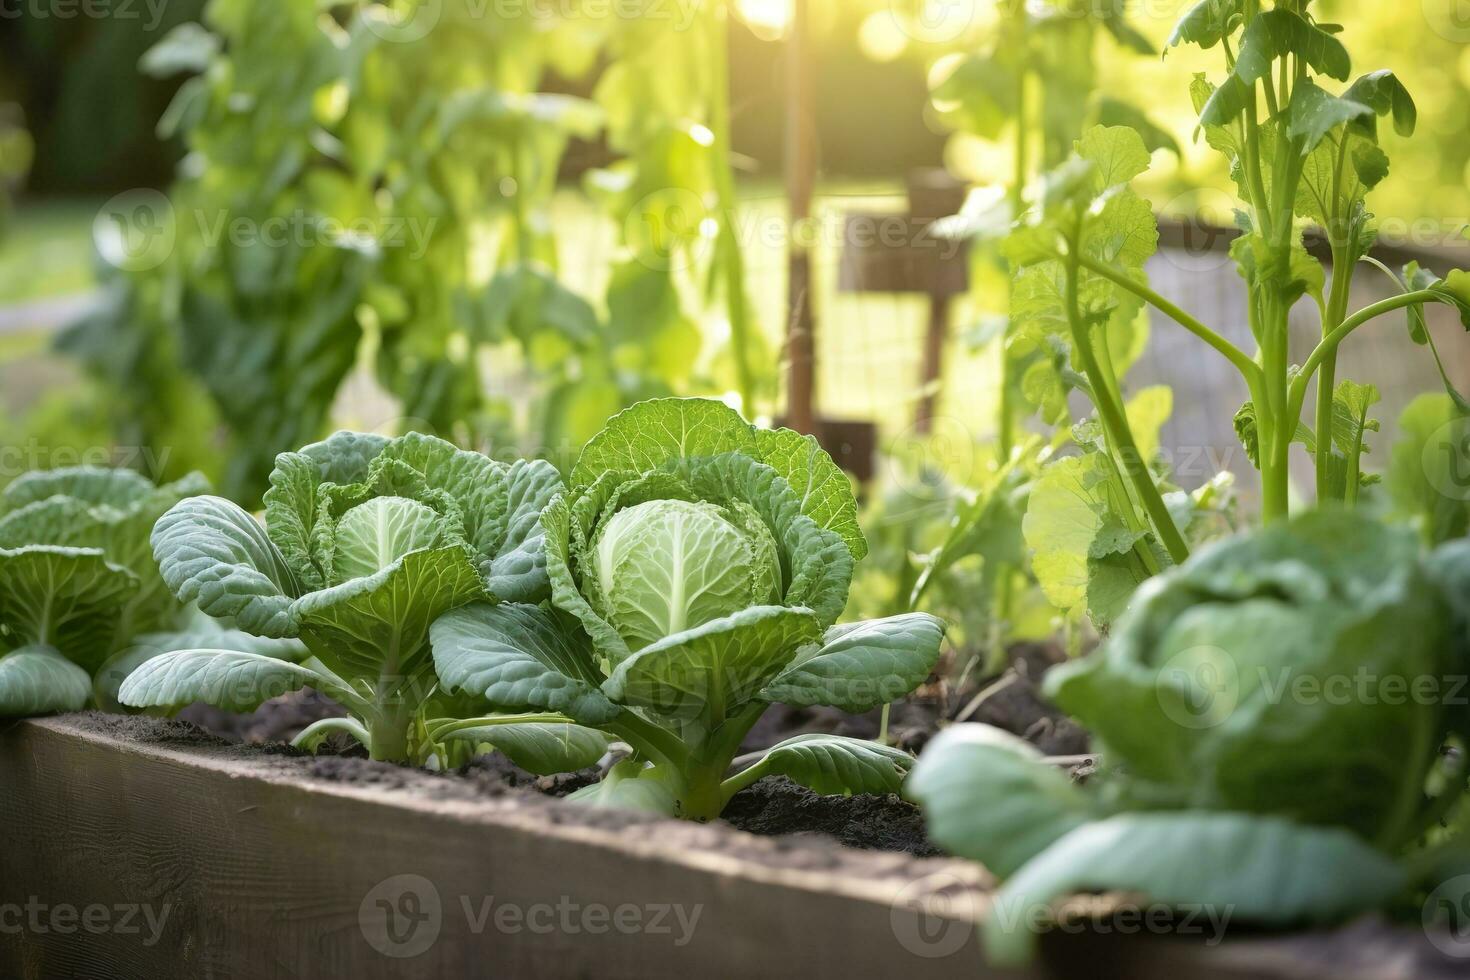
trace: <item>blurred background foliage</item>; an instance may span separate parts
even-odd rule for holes
[[[786,321],[785,52],[791,0],[645,0],[650,17],[611,17],[609,0],[177,0],[101,5],[107,16],[59,16],[60,3],[7,6],[0,36],[0,223],[0,313],[0,483],[27,466],[65,465],[92,451],[165,480],[197,467],[247,503],[260,493],[273,455],[341,425],[385,431],[419,428],[500,454],[541,453],[562,464],[620,406],[661,393],[719,395],[768,420],[781,414]],[[1003,618],[1013,636],[1043,635],[1055,624],[1028,568],[1019,529],[1031,481],[1056,444],[1034,442],[1026,465],[997,480],[993,441],[1005,448],[1003,393],[1021,385],[993,344],[1009,276],[977,248],[970,295],[955,303],[959,337],[948,363],[941,428],[913,429],[925,298],[846,294],[837,286],[845,214],[904,211],[904,178],[918,168],[945,166],[964,183],[1004,190],[1017,171],[1014,119],[988,56],[1006,57],[1008,1],[810,0],[810,41],[820,176],[816,206],[819,388],[826,413],[878,422],[885,463],[866,497],[875,553],[853,595],[863,615],[904,609],[917,594],[953,611],[960,635],[979,640]],[[1141,128],[1158,151],[1142,188],[1160,212],[1228,224],[1233,217],[1198,187],[1230,189],[1223,163],[1196,138],[1188,79],[1214,62],[1194,49],[1159,52],[1188,0],[1052,0],[1025,5],[1047,32],[1041,153],[1021,170],[1037,172],[1067,155],[1072,135],[1095,120]],[[1411,143],[1383,134],[1396,171],[1374,196],[1373,209],[1427,246],[1450,245],[1470,218],[1470,28],[1453,0],[1377,5],[1318,0],[1322,16],[1343,18],[1359,67],[1392,66],[1419,103],[1420,131]],[[936,554],[946,574],[923,579]]]

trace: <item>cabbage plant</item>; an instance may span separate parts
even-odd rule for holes
[[[549,592],[538,515],[561,487],[560,475],[546,462],[501,463],[430,436],[414,434],[391,440],[375,435],[342,432],[319,444],[278,456],[265,502],[265,525],[229,501],[210,496],[186,499],[161,517],[151,537],[163,578],[176,596],[213,616],[229,618],[250,634],[268,638],[299,637],[311,655],[300,663],[257,653],[211,648],[181,650],[152,659],[129,677],[119,696],[126,705],[177,708],[200,700],[231,711],[252,710],[270,697],[309,686],[340,702],[353,717],[324,720],[303,733],[297,744],[311,746],[336,730],[362,741],[374,759],[404,761],[410,757],[414,714],[436,688],[427,630],[439,615],[470,602],[538,602]]]
[[[634,754],[578,798],[598,804],[645,808],[699,820],[717,817],[734,793],[765,775],[783,774],[821,793],[896,791],[912,760],[906,753],[873,742],[825,735],[802,736],[777,746],[733,776],[732,763],[745,736],[771,704],[828,705],[859,713],[900,698],[926,679],[937,659],[944,627],[932,615],[916,614],[835,626],[846,604],[854,563],[867,552],[849,480],[809,436],[754,428],[721,402],[666,398],[639,404],[617,416],[584,448],[564,492],[541,515],[553,602],[541,607],[521,603],[468,605],[443,616],[432,628],[434,656],[442,683],[452,690],[483,698],[494,709],[600,730],[631,746]],[[437,735],[497,722],[489,718],[440,724]]]
[[[1077,889],[1136,893],[1158,903],[1232,907],[1236,918],[1274,926],[1324,922],[1380,906],[1410,888],[1417,870],[1435,867],[1438,854],[1425,843],[1463,849],[1463,841],[1438,839],[1441,821],[1465,795],[1470,717],[1463,708],[1463,684],[1470,655],[1470,547],[1461,542],[1423,559],[1415,534],[1349,511],[1321,512],[1217,544],[1144,586],[1102,649],[1047,675],[1046,694],[1096,734],[1102,769],[1081,788],[1022,741],[985,726],[956,726],[935,739],[920,761],[907,790],[924,806],[932,838],[954,853],[979,860],[1007,881],[996,902],[1029,911]],[[995,916],[986,945],[998,961],[1024,960],[1031,943],[1019,916]]]
[[[185,610],[164,585],[148,547],[149,533],[157,517],[180,499],[208,491],[208,484],[198,473],[161,488],[134,471],[92,467],[75,467],[25,473],[0,492],[0,716],[21,716],[78,710],[90,703],[111,708],[122,668],[134,661],[140,635],[153,634],[141,648],[153,650],[170,642],[162,631],[176,630],[184,623]]]

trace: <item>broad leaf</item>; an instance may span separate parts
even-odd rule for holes
[[[479,603],[447,612],[431,626],[431,636],[436,673],[449,692],[466,691],[485,698],[495,708],[505,710],[539,709],[560,712],[589,725],[609,722],[618,711],[600,690],[601,676],[586,637],[560,614],[541,607],[512,604],[491,605]]]
[[[541,513],[562,489],[562,480],[555,468],[545,461],[518,461],[510,466],[506,475],[507,493],[504,533],[495,544],[494,558],[488,563],[487,580],[491,593],[504,602],[538,602],[549,595],[545,553],[545,534],[539,518]]]
[[[1258,81],[1268,75],[1275,60],[1290,55],[1297,55],[1318,73],[1346,83],[1351,73],[1351,60],[1346,48],[1340,40],[1293,11],[1282,6],[1258,14],[1248,26],[1242,39],[1235,67],[1235,75],[1248,84]]]
[[[783,775],[821,795],[884,794],[898,793],[915,760],[906,752],[873,741],[827,734],[809,734],[795,737],[773,747],[746,773],[739,774],[735,779],[755,773],[764,776]]]
[[[814,437],[799,434],[789,429],[758,430],[756,434],[757,455],[762,462],[776,470],[798,496],[802,513],[809,517],[820,527],[834,531],[842,537],[856,562],[866,556],[868,547],[858,522],[858,507],[850,479],[820,446]]]
[[[597,730],[570,724],[501,722],[495,724],[455,732],[446,737],[452,740],[478,745],[489,745],[505,754],[516,766],[537,775],[551,775],[574,772],[596,766],[608,750],[610,738]]]
[[[923,807],[929,836],[951,853],[978,861],[1001,878],[1009,877],[1062,837],[1091,819],[1095,807],[1064,772],[1044,762],[1040,753],[1029,743],[991,726],[967,724],[948,728],[927,745],[909,780],[904,793]]]
[[[590,486],[604,471],[617,470],[639,473],[657,469],[669,460],[717,455],[730,452],[756,453],[755,430],[731,408],[714,400],[670,398],[650,400],[631,407],[613,418],[584,448],[571,474],[570,483],[575,489]]]
[[[44,646],[28,646],[0,656],[0,717],[27,717],[60,712],[78,711],[85,707],[92,693],[92,684],[87,672],[52,648]]]
[[[944,622],[926,613],[915,613],[837,627],[828,630],[821,646],[797,659],[760,693],[764,700],[800,707],[816,705],[834,706],[851,713],[861,713],[904,697],[927,679],[937,661],[944,632]]]
[[[89,671],[95,669],[112,651],[123,608],[139,589],[138,578],[126,569],[109,563],[98,550],[42,546],[31,546],[11,551],[0,548],[0,622],[6,629],[5,643],[12,645],[39,644],[53,647]]]
[[[160,519],[152,534],[153,549],[164,581],[182,602],[196,604],[203,613],[218,618],[232,618],[242,629],[261,636],[284,637],[296,635],[297,625],[291,602],[298,589],[295,577],[261,525],[232,502],[216,497],[192,497],[178,504]]]
[[[294,604],[291,611],[308,646],[347,678],[377,680],[384,675],[404,679],[415,675],[429,666],[429,627],[443,614],[467,603],[490,598],[476,568],[463,547],[453,546],[409,553],[373,575],[304,596]]]
[[[1230,813],[1177,812],[1122,815],[1078,827],[1030,862],[997,893],[984,929],[984,948],[995,966],[1019,966],[1030,960],[1036,937],[1028,929],[1032,911],[1077,891],[1129,892],[1155,904],[1230,909],[1235,921],[1278,926],[1326,923],[1383,905],[1407,885],[1401,866],[1345,830],[1301,826],[1285,820]],[[1311,869],[1310,873],[1284,873],[1288,869]]]
[[[314,672],[302,666],[271,657],[229,650],[184,650],[164,654],[148,660],[131,673],[122,684],[117,697],[122,704],[141,708],[152,707],[176,710],[197,702],[203,702],[227,711],[240,712],[252,711],[270,699],[321,683],[321,678]]]
[[[759,694],[804,647],[821,642],[821,624],[811,610],[770,606],[751,608],[664,639],[641,650],[616,667],[602,689],[614,702],[655,712],[661,716],[689,721],[704,718],[712,728]]]

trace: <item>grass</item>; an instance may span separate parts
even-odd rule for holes
[[[94,287],[92,222],[98,210],[97,202],[85,199],[22,203],[14,214],[6,235],[0,242],[0,307],[83,293]]]

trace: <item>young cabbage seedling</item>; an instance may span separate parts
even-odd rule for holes
[[[346,706],[353,718],[321,721],[302,734],[296,744],[312,747],[332,731],[347,732],[367,746],[374,759],[404,761],[410,757],[414,714],[437,685],[428,646],[429,625],[444,612],[471,602],[537,602],[548,593],[538,514],[562,487],[560,477],[548,463],[520,461],[509,466],[426,435],[411,434],[391,441],[376,435],[340,433],[324,442],[278,457],[266,498],[265,527],[229,501],[213,497],[186,499],[163,516],[151,538],[164,580],[179,598],[261,637],[300,637],[312,656],[300,664],[257,654],[215,649],[184,650],[153,659],[128,678],[119,697],[132,706],[176,708],[201,700],[228,710],[252,710],[268,698],[309,686]]]
[[[732,763],[746,735],[773,702],[866,711],[901,697],[926,679],[937,659],[944,626],[924,613],[835,627],[845,605],[855,560],[866,553],[849,480],[809,436],[754,428],[721,402],[669,399],[642,403],[617,416],[587,445],[570,477],[570,488],[542,513],[553,598],[549,607],[477,604],[451,612],[432,626],[437,671],[446,688],[483,697],[498,710],[548,712],[540,720],[564,720],[605,732],[633,747],[634,756],[577,796],[597,804],[644,808],[704,821],[718,816],[734,793],[766,775],[785,775],[823,794],[896,791],[912,760],[906,753],[873,742],[826,735],[806,735],[777,745],[747,769],[731,776]]]
[[[161,579],[147,541],[157,517],[181,499],[210,490],[198,473],[160,488],[133,471],[91,467],[78,467],[26,473],[0,492],[0,717],[78,710],[89,704],[115,710],[117,689],[126,673],[146,658],[189,642],[189,635],[173,632],[185,628],[209,631],[221,646],[237,646],[248,639],[212,623],[191,624],[189,612],[171,595]]]

